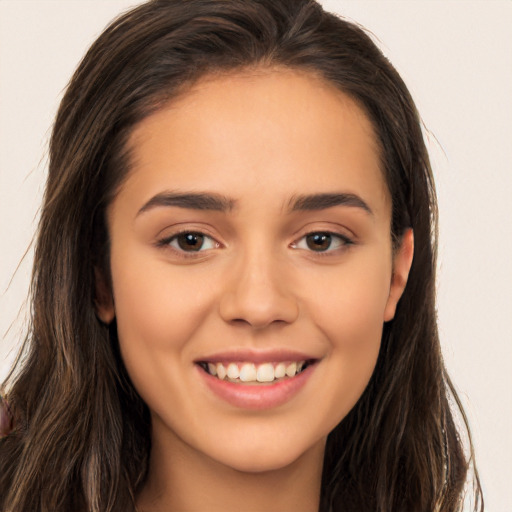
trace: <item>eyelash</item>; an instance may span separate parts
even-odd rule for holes
[[[165,249],[169,249],[182,258],[195,258],[199,256],[199,253],[204,252],[203,245],[199,250],[193,251],[186,251],[181,248],[172,246],[172,243],[176,241],[177,242],[178,238],[183,235],[191,235],[195,236],[202,237],[209,240],[213,243],[213,247],[206,249],[208,250],[219,247],[221,245],[210,236],[204,233],[199,231],[189,230],[184,230],[174,234],[170,236],[157,241],[157,247]]]
[[[200,231],[185,230],[157,241],[157,247],[166,249],[170,249],[176,254],[183,258],[197,258],[201,252],[220,247],[220,244],[212,237]],[[290,245],[293,249],[298,249],[305,250],[312,253],[316,256],[325,257],[344,250],[350,245],[354,245],[354,241],[345,235],[329,231],[312,231],[304,235],[295,242]],[[177,242],[178,238],[183,235],[189,235],[201,237],[210,240],[213,246],[203,250],[203,244],[197,251],[186,251],[179,247],[173,247],[173,242]],[[307,237],[312,236],[326,236],[331,238],[331,242],[325,250],[316,251],[308,247],[300,247],[302,240],[307,245]],[[338,240],[338,247],[331,249],[332,240]]]
[[[354,245],[354,241],[345,235],[338,233],[327,231],[312,231],[302,236],[298,241],[291,244],[291,247],[295,249],[301,249],[309,251],[317,256],[324,257],[330,256],[344,250],[350,245]],[[312,236],[325,236],[330,237],[331,241],[328,248],[324,250],[316,251],[308,247],[300,247],[300,244],[303,240],[306,245],[307,243],[307,238]],[[331,245],[334,239],[338,241],[338,247],[331,249]]]

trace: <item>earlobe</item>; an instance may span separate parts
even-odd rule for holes
[[[413,259],[414,249],[414,235],[412,229],[407,229],[403,234],[400,246],[396,252],[393,259],[393,271],[391,279],[390,290],[387,303],[384,312],[384,321],[387,322],[394,318],[396,307],[405,289]]]
[[[96,267],[94,268],[95,280],[95,298],[94,302],[96,314],[99,320],[103,323],[107,325],[111,323],[115,316],[115,311],[113,298],[111,290],[102,272]]]

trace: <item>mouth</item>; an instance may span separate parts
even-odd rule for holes
[[[219,352],[198,358],[194,362],[207,397],[214,397],[234,408],[256,411],[271,410],[277,407],[283,406],[301,395],[304,388],[308,388],[308,382],[313,378],[316,369],[320,364],[322,357],[317,358],[307,353],[276,348],[277,349],[264,351],[241,349],[234,349],[223,352]]]
[[[203,371],[221,381],[226,381],[238,384],[246,384],[250,385],[261,384],[271,384],[291,379],[304,372],[307,368],[315,363],[316,359],[305,359],[296,361],[291,360],[287,361],[254,363],[245,361],[217,362],[200,361],[196,363]]]

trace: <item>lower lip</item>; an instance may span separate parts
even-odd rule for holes
[[[209,374],[197,365],[197,369],[209,388],[213,393],[224,401],[235,407],[254,410],[261,410],[274,408],[284,404],[296,396],[305,385],[317,364],[311,364],[305,370],[293,377],[282,380],[272,384],[261,384],[257,385],[243,384],[239,384],[224,380],[221,380]]]

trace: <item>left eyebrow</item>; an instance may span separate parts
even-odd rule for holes
[[[232,210],[235,205],[234,200],[218,194],[204,193],[181,193],[169,191],[157,194],[153,197],[142,206],[138,212],[137,216],[151,209],[158,207],[178,207],[188,209],[218,211],[223,212]]]
[[[290,200],[289,207],[290,211],[308,211],[321,210],[338,206],[345,206],[359,208],[363,210],[367,213],[373,216],[373,212],[366,202],[362,198],[355,194],[349,193],[321,193],[319,194],[303,195],[295,196]]]

